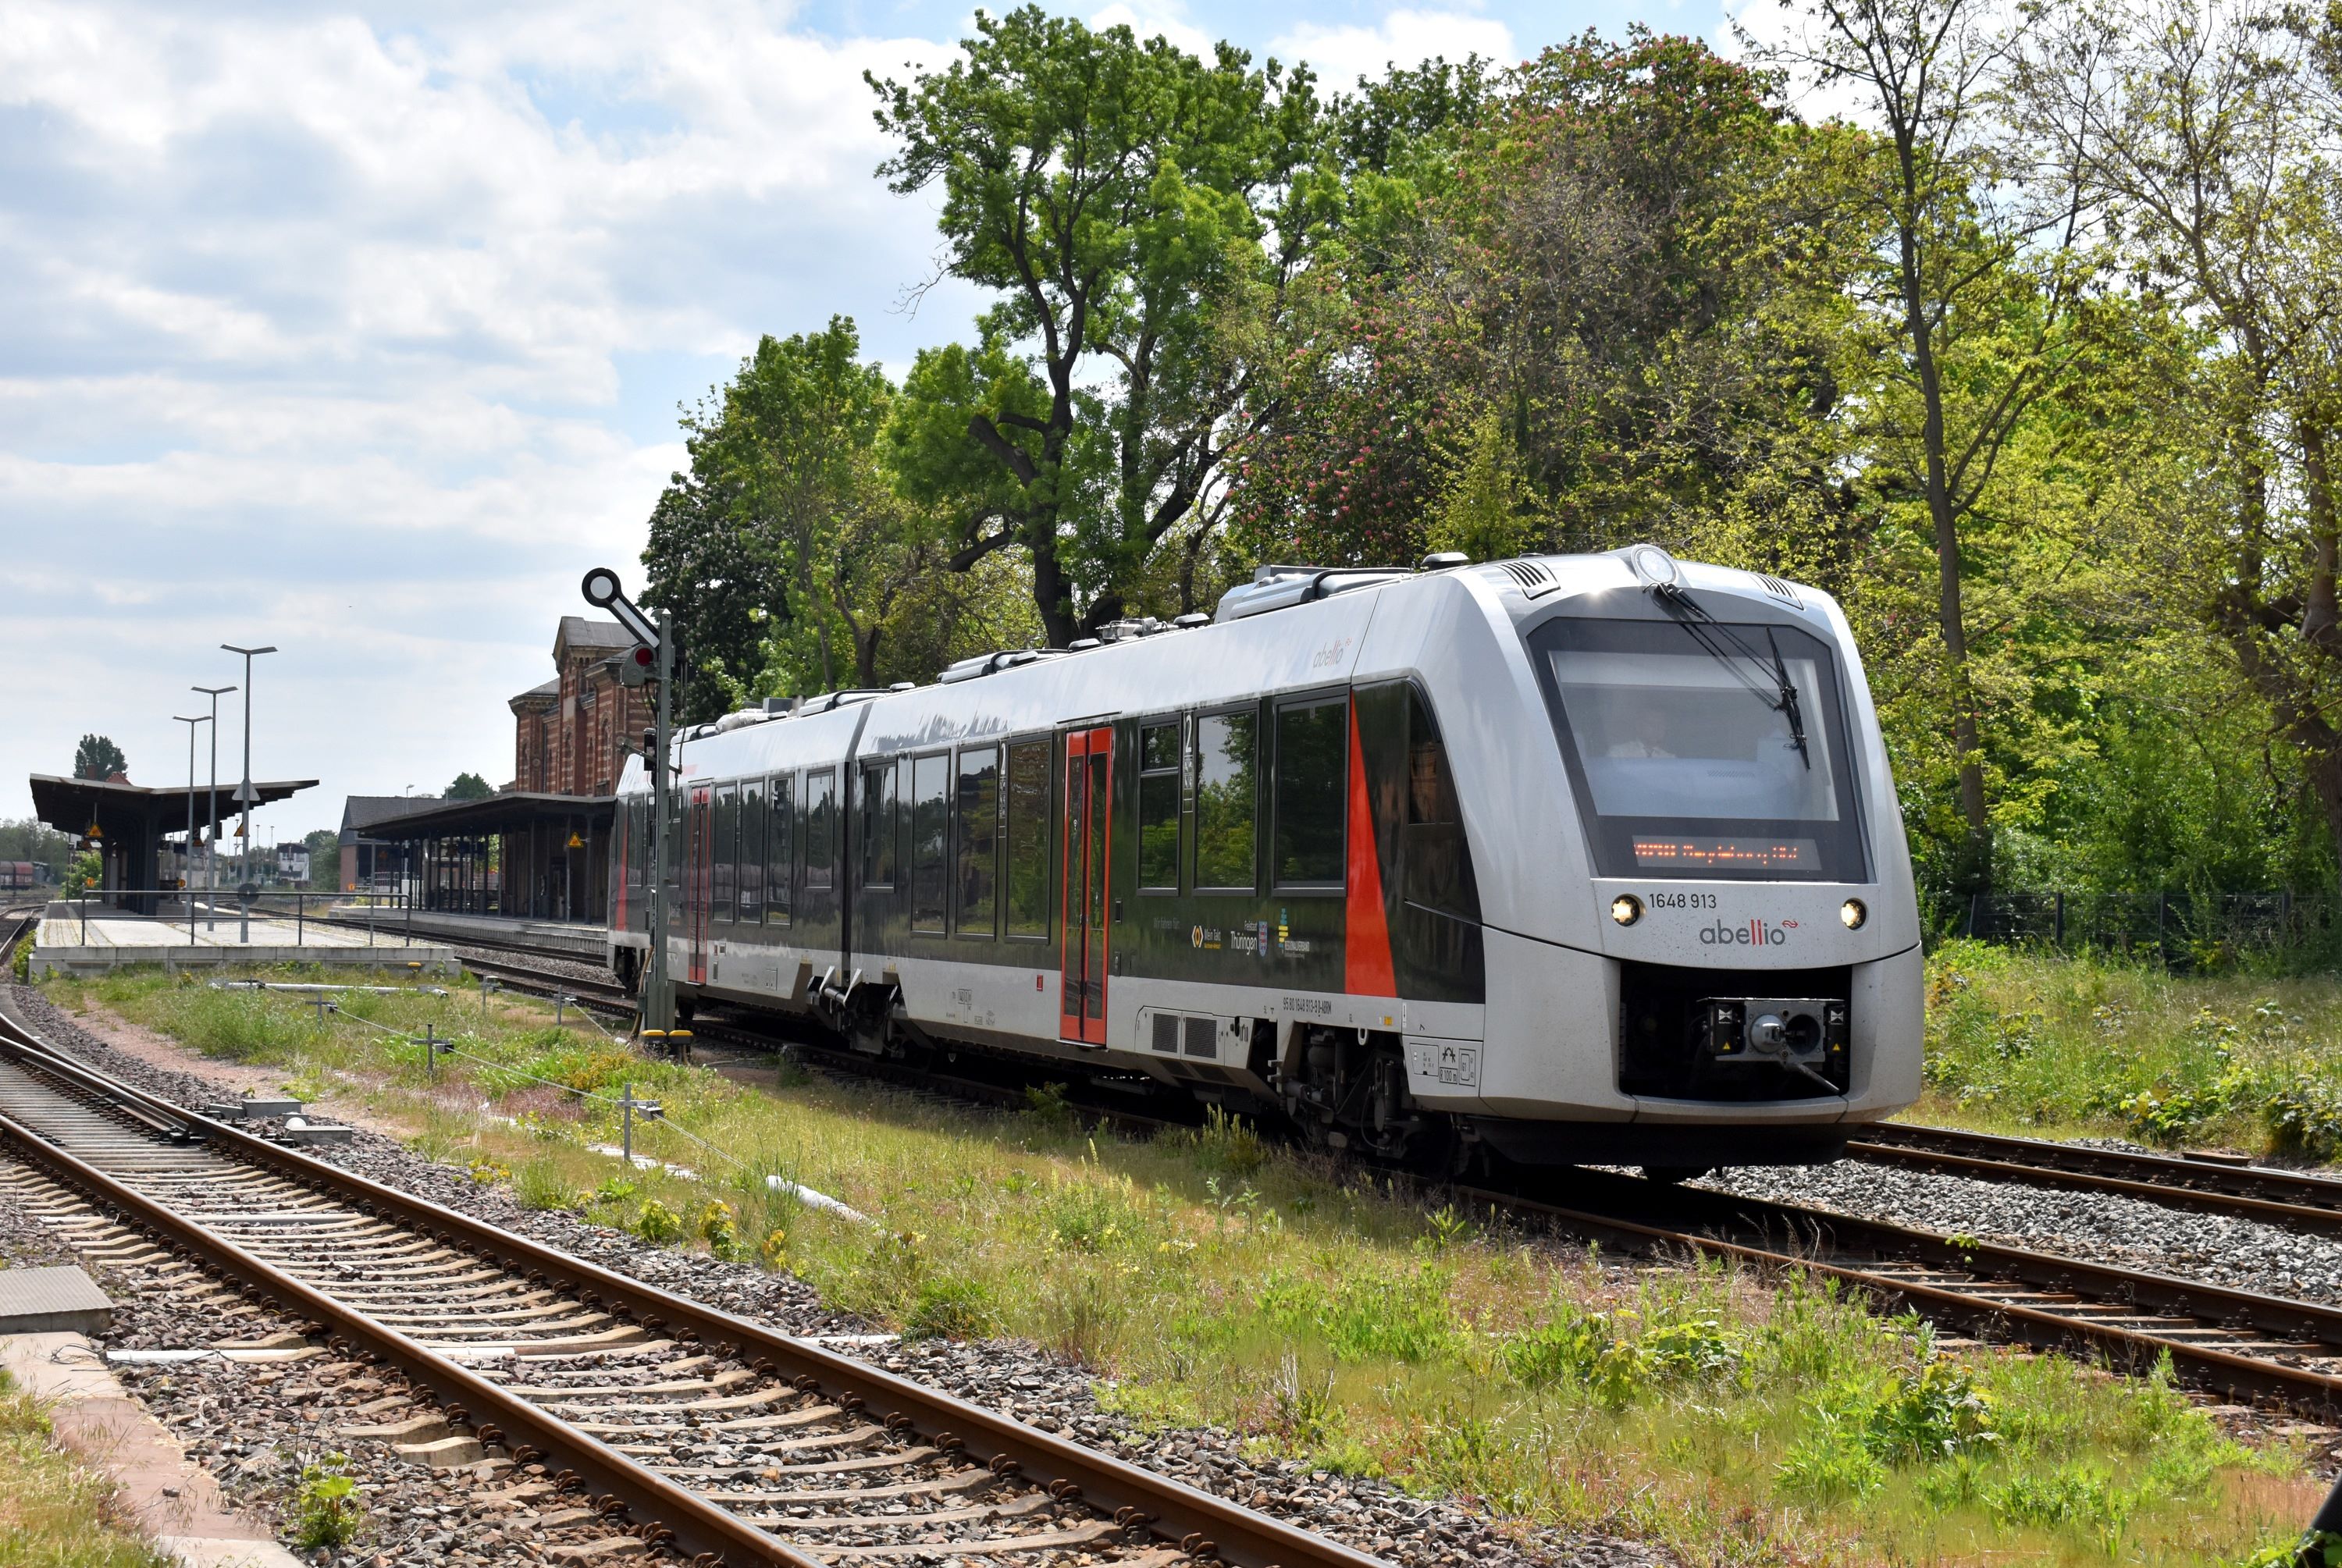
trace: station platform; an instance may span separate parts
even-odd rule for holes
[[[251,919],[249,943],[240,940],[242,926],[233,911],[220,910],[208,930],[199,911],[191,935],[186,919],[147,917],[110,909],[84,915],[76,904],[51,903],[44,914],[27,968],[35,978],[49,974],[88,974],[139,964],[177,968],[310,964],[347,968],[415,969],[434,974],[455,974],[458,967],[452,947],[443,941],[405,939],[403,932],[355,930],[311,918],[302,922],[275,917]]]
[[[412,913],[412,929],[418,939],[426,936],[456,944],[521,947],[598,964],[606,959],[606,928],[600,924],[512,916],[465,914],[418,909]],[[375,914],[378,930],[406,931],[410,916],[406,912],[385,910]],[[363,906],[337,905],[329,913],[334,921],[363,925],[368,917]]]

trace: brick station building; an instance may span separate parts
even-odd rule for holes
[[[619,659],[636,645],[633,636],[615,622],[565,615],[559,623],[553,651],[556,677],[508,700],[515,721],[515,779],[510,788],[522,792],[573,795],[612,795],[628,756],[639,747],[641,732],[653,721],[651,688],[624,686],[619,680]]]

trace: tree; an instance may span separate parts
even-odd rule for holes
[[[1208,64],[1119,25],[1098,32],[1027,5],[998,19],[982,13],[959,60],[906,84],[867,78],[882,100],[876,117],[898,147],[879,169],[901,195],[940,187],[946,272],[996,292],[976,345],[923,353],[908,381],[896,461],[914,497],[942,507],[952,526],[954,571],[1012,545],[1030,558],[1035,603],[1051,642],[1061,644],[1132,609],[1157,550],[1208,501],[1239,434],[1230,420],[1278,337],[1291,288],[1333,217],[1332,178],[1320,174],[1324,117],[1306,69],[1252,68],[1249,55],[1223,43]]]
[[[2077,198],[2098,203],[2140,287],[2166,293],[2209,328],[2211,351],[2189,365],[2186,389],[2213,435],[2194,481],[2167,494],[2165,515],[2172,532],[2165,580],[2183,584],[2201,622],[2215,633],[2267,713],[2272,734],[2297,751],[2339,862],[2342,855],[2342,505],[2333,474],[2336,418],[2342,411],[2342,177],[2325,155],[2333,105],[2318,102],[2309,65],[2330,61],[2342,20],[2335,12],[2294,17],[2295,33],[2270,27],[2264,15],[2228,4],[2201,7],[2166,2],[2147,13],[2078,12],[2028,81],[2028,116],[2037,135],[2056,140],[2072,157]]]
[[[73,777],[83,779],[102,781],[116,774],[126,774],[126,759],[120,747],[108,737],[94,734],[85,734],[79,743],[74,763]]]
[[[444,793],[444,798],[452,801],[471,801],[490,798],[495,792],[477,773],[463,772],[458,774]]]
[[[2084,271],[2069,264],[2081,226],[2073,203],[2027,201],[2020,181],[2027,170],[1993,115],[2017,38],[1992,26],[1985,0],[1815,0],[1808,36],[1771,57],[1815,72],[1823,85],[1854,88],[1878,134],[1876,173],[1855,183],[1855,198],[1874,221],[1879,244],[1863,291],[1896,323],[1898,389],[1915,418],[1890,418],[1881,428],[1903,444],[1936,555],[1936,625],[1941,640],[1960,807],[1969,838],[1960,880],[1974,890],[1990,884],[1992,822],[1987,791],[1980,700],[1973,680],[1964,591],[1963,525],[1984,502],[2003,450],[2034,403],[2057,387],[2073,358],[2067,331]]]

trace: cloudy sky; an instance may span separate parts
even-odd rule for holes
[[[320,789],[264,815],[259,842],[337,824],[345,794],[440,790],[458,770],[512,776],[510,695],[548,676],[551,632],[587,566],[611,563],[635,585],[648,508],[681,455],[675,410],[726,377],[759,334],[803,331],[846,312],[890,366],[966,331],[975,296],[946,285],[904,307],[934,265],[932,206],[890,195],[871,175],[883,152],[861,76],[945,61],[971,12],[929,0],[478,5],[426,0],[349,12],[310,2],[147,6],[108,0],[0,0],[0,579],[20,674],[0,689],[0,818],[29,814],[28,773],[67,773],[77,737],[95,729],[124,745],[134,782],[167,785],[185,776],[189,687],[241,678],[221,642],[279,646],[256,672],[255,774],[322,779]],[[1616,35],[1630,23],[1717,37],[1723,0],[1456,0],[1396,6],[1350,0],[1124,0],[1081,13],[1200,46],[1221,35],[1345,82],[1386,63],[1476,51],[1508,63],[1587,26]],[[222,723],[223,777],[235,777],[240,709]]]

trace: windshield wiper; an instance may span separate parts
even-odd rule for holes
[[[1710,616],[1678,583],[1655,584],[1653,593],[1697,644],[1726,667],[1735,679],[1769,709],[1782,714],[1789,728],[1792,743],[1808,772],[1813,766],[1803,722],[1799,698],[1770,628],[1766,631],[1775,684],[1771,692],[1740,667],[1741,659],[1762,669],[1766,662],[1762,655],[1730,628]]]

